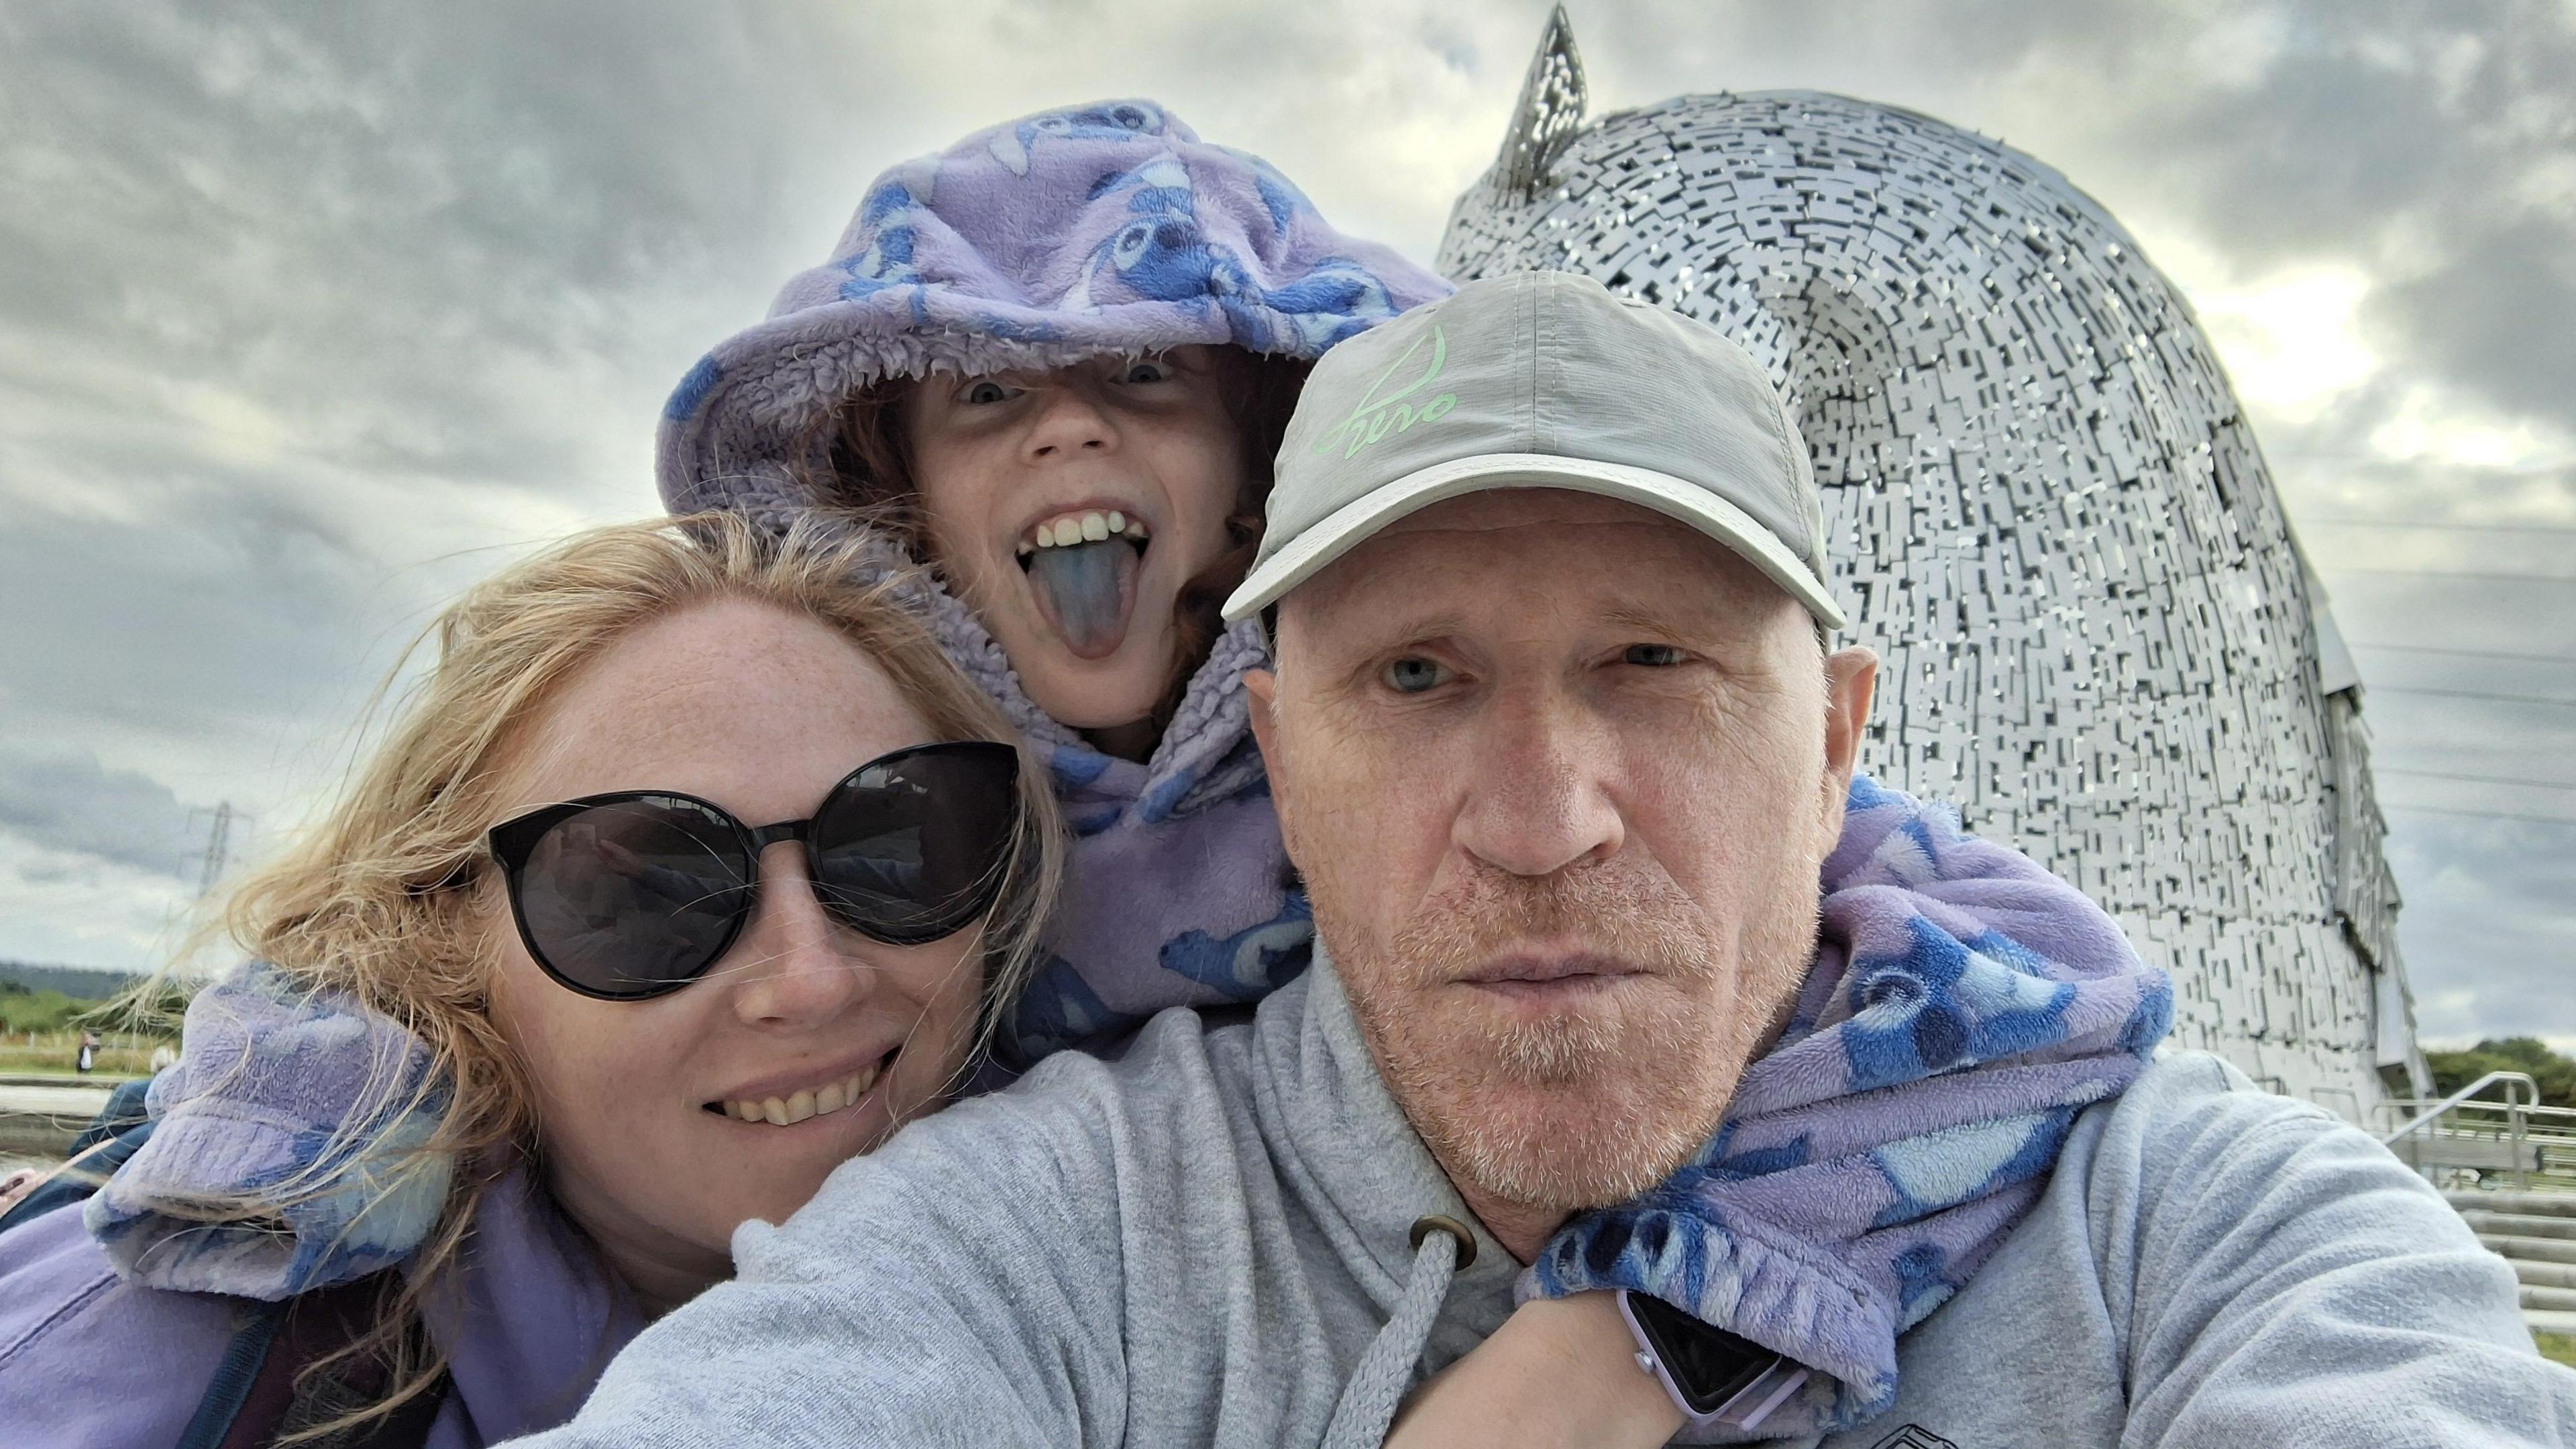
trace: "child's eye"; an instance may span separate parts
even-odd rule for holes
[[[1114,375],[1114,381],[1123,385],[1149,384],[1170,381],[1176,374],[1172,364],[1161,359],[1142,359],[1127,365]]]
[[[960,401],[969,406],[989,405],[1007,401],[1019,395],[1021,390],[1003,384],[991,379],[979,379],[969,384],[960,395]]]
[[[1641,643],[1626,646],[1622,656],[1622,664],[1653,668],[1668,668],[1684,663],[1686,656],[1680,648],[1665,644]]]
[[[1436,687],[1448,679],[1448,670],[1436,661],[1417,656],[1409,656],[1392,661],[1384,670],[1383,676],[1388,685],[1400,694],[1418,694]]]

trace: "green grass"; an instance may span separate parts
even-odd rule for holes
[[[58,1074],[73,1077],[79,1041],[78,1031],[38,1032],[0,1035],[0,1073]],[[122,1032],[102,1033],[102,1049],[98,1054],[94,1076],[109,1079],[150,1075],[150,1055],[160,1040]]]
[[[2540,1352],[2543,1356],[2563,1365],[2576,1369],[2576,1335],[2535,1331],[2534,1337]]]

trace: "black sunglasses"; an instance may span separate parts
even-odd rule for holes
[[[870,760],[835,785],[808,819],[751,828],[711,802],[668,791],[622,791],[550,805],[493,827],[487,843],[504,876],[518,933],[537,964],[564,987],[597,999],[636,1000],[673,992],[699,978],[727,952],[755,910],[760,851],[783,839],[802,843],[817,900],[837,919],[880,943],[910,946],[950,936],[986,914],[1002,887],[1005,862],[1018,826],[1018,752],[1008,743],[969,741],[919,745]]]

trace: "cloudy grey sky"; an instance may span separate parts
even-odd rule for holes
[[[1489,161],[1546,8],[1543,1],[1299,0],[1297,4],[779,3],[733,7],[678,0],[461,6],[20,0],[0,10],[0,726],[0,958],[136,968],[169,947],[193,894],[209,808],[228,800],[271,842],[334,782],[369,692],[440,599],[538,539],[652,509],[650,433],[660,398],[708,343],[756,317],[787,274],[822,257],[874,172],[993,121],[1053,104],[1135,93],[1163,99],[1207,136],[1269,155],[1338,222],[1428,261],[1452,196]],[[2402,935],[2428,1040],[2530,1030],[2576,1045],[2576,825],[2576,737],[2576,690],[2576,2],[1985,0],[1869,6],[1804,0],[1575,0],[1596,113],[1693,91],[1812,87],[1901,104],[2006,139],[2098,195],[2193,296],[2245,399],[2363,669],[2406,908]]]

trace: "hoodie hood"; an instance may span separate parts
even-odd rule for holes
[[[1347,336],[1453,289],[1386,248],[1338,233],[1288,179],[1258,156],[1201,141],[1185,123],[1151,100],[1119,100],[1036,114],[978,132],[943,151],[893,167],[871,186],[828,261],[789,280],[764,321],[717,345],[683,379],[664,409],[657,463],[662,496],[674,512],[792,507],[818,503],[810,479],[828,472],[829,417],[852,393],[882,378],[1060,367],[1105,354],[1141,354],[1186,344],[1230,344],[1261,353],[1311,359]]]

